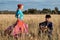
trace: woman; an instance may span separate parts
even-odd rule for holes
[[[16,37],[19,35],[17,34],[24,33],[28,33],[28,25],[23,22],[23,20],[24,16],[22,11],[21,10],[23,9],[23,5],[21,4],[16,5],[18,6],[17,10],[16,15],[15,15],[17,19],[17,23],[15,27],[14,29],[13,27],[13,30],[11,34],[12,35]]]

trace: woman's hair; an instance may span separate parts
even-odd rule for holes
[[[22,4],[18,4],[17,7],[20,8],[24,5]]]

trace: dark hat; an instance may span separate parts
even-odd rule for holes
[[[45,18],[51,18],[51,15],[46,15]]]

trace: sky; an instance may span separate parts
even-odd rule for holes
[[[9,4],[4,4],[5,2],[11,1],[12,3],[13,1],[19,1],[19,2],[22,2],[25,3],[25,6],[27,8],[26,5],[28,6],[28,5],[30,6],[31,4],[33,8],[35,6],[35,3],[33,4],[33,2],[38,2],[39,4],[36,4],[37,5],[41,6],[41,7],[44,6],[44,7],[47,7],[51,5],[50,9],[52,7],[54,7],[57,6],[60,9],[60,0],[0,0],[0,5],[1,6],[0,9],[2,9],[4,5],[5,5],[6,8],[9,9],[13,7],[13,4],[14,4],[15,7],[16,3],[15,4],[13,3],[12,5],[9,3]],[[11,6],[8,8],[7,6]],[[26,4],[26,2],[29,2]],[[16,9],[16,7],[14,9]],[[31,3],[32,2],[32,4]],[[38,8],[38,6],[37,7]],[[29,3],[30,2],[30,3]],[[10,4],[10,5],[9,4]],[[30,4],[30,5],[29,5]],[[32,4],[33,4],[33,5]],[[34,6],[33,6],[34,5]],[[5,9],[5,8],[4,9]]]
[[[60,0],[0,0],[0,2],[3,1],[17,1],[28,2],[32,2],[30,1],[37,2],[55,2],[59,3],[60,1]]]

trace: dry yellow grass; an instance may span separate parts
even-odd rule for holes
[[[38,38],[37,34],[38,32],[38,24],[43,21],[44,21],[44,19],[45,15],[24,15],[24,22],[28,24],[29,26],[29,32],[34,33],[35,34],[35,38],[31,39],[30,38],[25,36],[26,37],[21,39],[21,38],[18,39],[23,40],[41,40],[41,38]],[[14,24],[16,21],[15,15],[4,14],[6,15],[1,14],[0,17],[0,40],[14,40],[13,38],[9,38],[6,36],[4,36],[3,33],[1,37],[1,32],[2,32],[10,25]],[[54,25],[53,24],[54,28],[53,33],[53,38],[52,36],[53,40],[60,40],[60,15],[50,15],[53,17],[51,19]],[[46,37],[44,38],[43,39],[43,40],[47,40],[47,37]]]

